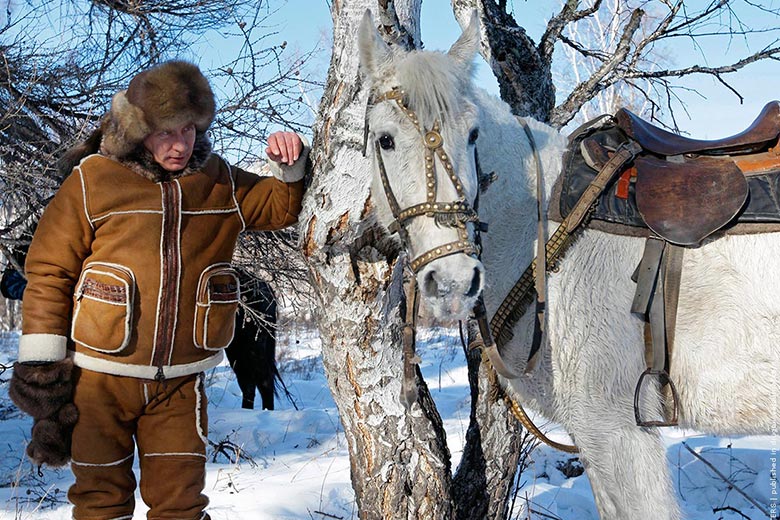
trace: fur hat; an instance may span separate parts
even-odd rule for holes
[[[205,132],[213,121],[216,107],[213,93],[208,81],[196,65],[183,61],[168,61],[144,71],[133,77],[126,91],[120,91],[113,97],[110,111],[103,123],[101,148],[105,153],[121,158],[134,151],[141,142],[154,131],[170,128],[193,122],[199,132]]]

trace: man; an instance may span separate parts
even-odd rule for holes
[[[238,235],[243,229],[272,230],[295,224],[301,205],[307,150],[297,134],[281,132],[270,135],[267,152],[275,177],[260,177],[235,168],[213,153],[206,133],[215,116],[215,100],[208,81],[194,64],[172,60],[138,74],[124,91],[117,93],[99,129],[84,143],[65,154],[64,168],[72,171],[42,216],[25,261],[28,283],[23,300],[23,332],[9,392],[16,404],[35,419],[27,454],[38,464],[62,465],[70,461],[76,480],[68,494],[75,519],[132,519],[136,481],[132,469],[135,447],[139,455],[141,496],[150,508],[148,518],[205,519],[208,499],[203,495],[207,436],[206,400],[203,389],[203,371],[219,364],[232,337],[239,295],[237,274],[229,264]]]

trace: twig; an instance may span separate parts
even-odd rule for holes
[[[742,512],[731,506],[724,506],[726,507],[713,508],[713,513],[724,511],[730,511],[734,512],[738,514],[742,517],[748,520],[751,520],[751,518],[742,513]]]
[[[535,509],[529,509],[529,512],[531,512],[544,518],[546,518],[554,520],[561,520],[561,518],[560,517],[556,515],[554,516]]]
[[[314,513],[322,516],[326,518],[330,518],[339,520],[343,520],[343,516],[338,516],[331,514],[326,513],[321,511],[315,510]]]
[[[681,444],[692,454],[709,468],[725,482],[745,498],[760,511],[769,517],[769,512],[765,509],[743,490],[722,473],[712,464],[692,449],[684,442]]]
[[[214,450],[212,460],[213,464],[217,462],[218,455],[221,454],[225,456],[231,464],[238,464],[242,459],[248,462],[251,467],[257,467],[257,464],[251,456],[245,452],[242,448],[226,438],[216,443],[209,439],[209,443]]]

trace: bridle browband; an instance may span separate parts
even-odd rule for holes
[[[404,91],[397,87],[374,97],[370,102],[372,105],[382,101],[394,101],[406,117],[410,120],[422,137],[425,146],[426,202],[418,204],[402,209],[391,188],[378,141],[374,145],[381,180],[387,201],[394,219],[388,228],[391,233],[398,233],[404,248],[409,249],[409,235],[406,227],[411,220],[418,217],[427,217],[434,218],[438,225],[447,225],[457,230],[460,239],[433,248],[411,260],[410,266],[415,275],[424,266],[438,259],[455,254],[462,253],[477,258],[480,252],[478,233],[485,228],[479,221],[477,211],[466,202],[462,184],[455,174],[453,167],[444,149],[438,120],[434,122],[433,127],[427,131],[421,126],[416,113],[404,104]],[[435,157],[438,157],[457,194],[458,200],[443,202],[437,200],[437,183],[435,163]],[[470,239],[465,225],[469,222],[474,222],[475,240]]]

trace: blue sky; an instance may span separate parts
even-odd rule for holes
[[[735,133],[747,127],[765,104],[773,99],[780,99],[780,61],[766,61],[750,65],[738,73],[729,76],[729,81],[745,98],[742,106],[737,97],[719,84],[714,78],[701,76],[687,78],[678,82],[686,87],[698,90],[705,98],[688,91],[681,94],[685,100],[690,119],[683,110],[676,110],[676,117],[681,128],[695,137],[712,139]],[[278,8],[272,19],[278,25],[274,28],[279,31],[278,39],[289,41],[291,50],[308,50],[315,46],[324,34],[330,36],[331,24],[329,3],[324,0],[290,0]],[[460,29],[452,13],[449,0],[423,0],[421,27],[422,37],[425,47],[430,50],[447,49],[460,33]],[[700,49],[686,41],[675,41],[675,46],[661,51],[664,58],[670,61],[670,66],[681,66],[693,64],[718,65],[728,57],[747,52],[742,41],[735,39],[728,48],[722,40],[715,41],[699,40]],[[530,36],[537,40],[544,30],[547,21],[557,10],[560,2],[556,0],[515,0],[512,4],[519,24],[525,28]],[[478,56],[476,82],[488,91],[498,94],[497,84],[486,64]],[[326,49],[316,64],[322,77],[326,74],[330,51]],[[766,25],[767,18],[747,17],[742,20],[754,27]],[[754,52],[769,43],[772,39],[750,40],[750,50]],[[695,1],[687,4],[693,7],[703,2]]]
[[[687,105],[688,115],[682,110],[675,111],[680,128],[695,137],[712,139],[735,133],[747,127],[763,106],[769,101],[780,98],[780,61],[764,61],[749,66],[734,74],[727,76],[729,81],[745,98],[742,105],[737,97],[709,76],[691,76],[676,82],[687,88],[698,90],[704,97],[688,92],[681,93]],[[277,32],[268,39],[278,43],[285,39],[289,44],[286,53],[303,52],[310,50],[323,40],[329,41],[331,30],[330,2],[325,0],[270,0],[272,13],[267,30]],[[721,40],[698,40],[702,48],[697,48],[689,41],[678,39],[673,46],[660,51],[672,67],[696,64],[719,65],[740,54],[748,54],[743,41],[735,38],[730,44]],[[460,33],[460,29],[453,16],[449,0],[423,0],[421,25],[423,41],[427,49],[447,49]],[[543,32],[547,21],[559,8],[561,0],[509,0],[517,20],[536,41]],[[191,58],[207,66],[210,60],[227,59],[225,54],[232,52],[228,41],[208,37],[203,48],[193,51]],[[777,20],[769,16],[751,15],[742,20],[752,27],[765,27],[774,21],[776,32],[769,36],[750,39],[749,52],[756,52],[779,36]],[[492,93],[498,94],[496,81],[484,61],[477,57],[476,83]],[[324,48],[309,68],[321,79],[325,79],[331,50]],[[710,3],[704,0],[693,0],[685,3],[692,9]],[[764,0],[777,8],[779,0]],[[9,5],[18,7],[19,1],[11,0]],[[314,99],[310,103],[316,106],[318,100]]]

